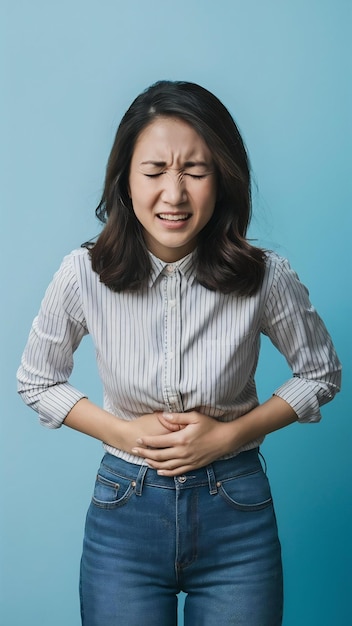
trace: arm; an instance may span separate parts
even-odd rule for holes
[[[292,377],[275,390],[274,394],[287,402],[295,410],[299,422],[318,422],[321,418],[320,407],[332,400],[341,387],[341,366],[330,336],[323,321],[310,301],[308,290],[299,280],[298,276],[291,268],[287,260],[277,257],[272,285],[266,301],[261,331],[268,336],[275,347],[282,353],[293,373]]]
[[[172,476],[187,472],[206,465],[241,448],[253,440],[289,425],[297,420],[297,416],[289,404],[277,396],[273,396],[269,400],[237,419],[230,422],[220,422],[195,411],[187,413],[173,414],[164,414],[162,420],[164,424],[168,422],[183,426],[182,430],[162,437],[149,437],[139,438],[137,445],[132,450],[134,454],[145,458],[150,466],[158,470],[159,474]]]
[[[157,419],[162,415],[157,413],[146,414],[132,421],[128,421],[121,419],[99,407],[86,398],[82,398],[73,407],[64,420],[63,424],[73,429],[104,442],[113,447],[132,453],[132,449],[135,445],[136,440],[145,436],[162,436],[169,433],[174,430],[179,430],[179,425],[166,422],[165,426]]]
[[[331,400],[339,389],[341,374],[341,367],[329,335],[322,321],[309,301],[307,290],[300,282],[285,260],[281,259],[276,261],[274,274],[268,295],[266,299],[263,319],[262,332],[268,335],[273,343],[284,355],[293,371],[293,377],[281,386],[268,401],[230,423],[220,423],[196,412],[167,418],[175,422],[189,425],[181,432],[164,439],[164,444],[168,443],[171,447],[163,451],[141,450],[142,445],[154,447],[163,445],[157,438],[146,438],[137,446],[139,454],[145,456],[150,464],[162,471],[170,471],[174,474],[194,468],[242,448],[254,440],[297,420],[301,422],[318,421],[320,417],[320,406]],[[192,439],[190,430],[196,435]]]
[[[34,320],[18,373],[18,391],[25,402],[38,412],[41,423],[48,428],[58,428],[64,424],[114,446],[129,452],[139,436],[169,433],[172,423],[168,429],[158,421],[157,414],[144,415],[136,420],[136,424],[123,420],[91,403],[82,392],[75,388],[68,382],[73,366],[73,355],[83,337],[88,331],[81,303],[80,291],[75,272],[72,266],[72,259],[69,255],[64,261],[47,290],[38,315]]]
[[[80,295],[76,277],[72,264],[71,256],[67,256],[64,260],[47,289],[38,314],[33,322],[27,343],[21,360],[21,364],[17,372],[18,391],[23,401],[37,412],[41,423],[48,428],[59,428],[68,413],[77,402],[86,395],[72,386],[68,381],[73,368],[73,354],[88,331],[80,302]]]

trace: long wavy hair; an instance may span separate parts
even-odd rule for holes
[[[99,274],[101,282],[114,291],[137,290],[145,286],[149,276],[151,265],[141,226],[134,213],[128,190],[130,164],[136,142],[140,134],[155,118],[162,116],[178,118],[190,124],[203,139],[211,151],[217,177],[217,198],[213,215],[198,236],[195,258],[195,270],[198,281],[206,288],[224,293],[234,292],[240,295],[253,295],[258,291],[263,279],[265,268],[265,252],[249,243],[246,237],[251,215],[250,168],[245,146],[234,120],[223,104],[210,92],[197,84],[181,81],[159,81],[148,88],[135,99],[123,117],[117,131],[108,162],[103,193],[96,211],[97,218],[105,225],[95,243],[82,244],[89,248],[93,270]]]

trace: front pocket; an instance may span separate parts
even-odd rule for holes
[[[98,473],[96,480],[92,501],[95,505],[101,508],[110,509],[115,508],[124,504],[125,504],[133,493],[134,489],[132,482],[127,479],[120,477],[118,482],[110,480]]]
[[[262,469],[250,474],[229,479],[222,481],[219,486],[219,493],[229,505],[235,509],[247,512],[260,510],[272,505],[272,498],[268,480]]]

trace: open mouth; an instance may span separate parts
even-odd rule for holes
[[[186,221],[191,217],[190,213],[170,214],[162,213],[157,215],[158,218],[162,220],[175,222],[178,221]]]

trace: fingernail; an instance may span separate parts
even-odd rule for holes
[[[164,412],[163,415],[164,418],[169,420],[173,420],[174,416],[172,414]]]
[[[158,475],[163,476],[165,475],[165,472],[162,470],[158,470],[157,473]]]
[[[142,438],[141,440],[140,438],[136,440],[137,445],[138,444],[142,444],[143,443]]]
[[[138,449],[136,448],[134,448],[130,451],[134,454],[138,454]]]

